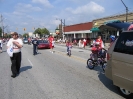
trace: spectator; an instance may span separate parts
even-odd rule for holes
[[[84,37],[83,42],[83,47],[85,50],[86,43],[86,39]]]
[[[81,38],[79,41],[79,48],[81,48],[82,44]]]
[[[0,38],[0,51],[2,54],[2,49],[3,43],[2,38]]]
[[[9,47],[13,45],[13,57],[10,57],[12,63],[11,68],[12,73],[11,77],[15,78],[17,75],[18,73],[19,75],[21,63],[21,48],[23,47],[23,43],[21,39],[19,38],[18,37],[18,33],[16,32],[14,32],[10,35],[12,35],[12,38],[8,41],[7,46],[7,48],[11,48]]]

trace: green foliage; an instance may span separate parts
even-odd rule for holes
[[[29,34],[28,33],[24,33],[23,36],[24,38],[28,38],[29,36]]]
[[[38,34],[42,37],[44,35],[50,35],[50,33],[48,29],[46,28],[37,28],[34,32],[34,34]]]

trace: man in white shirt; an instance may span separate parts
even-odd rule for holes
[[[19,75],[21,63],[21,49],[23,46],[22,38],[21,40],[18,36],[18,33],[16,32],[14,32],[10,35],[12,35],[12,38],[8,41],[7,46],[8,49],[10,46],[13,46],[13,57],[10,57],[12,63],[11,68],[12,73],[11,77],[15,78],[17,75],[18,73]]]
[[[0,38],[0,51],[2,54],[2,49],[3,43],[2,38]]]

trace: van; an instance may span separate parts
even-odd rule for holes
[[[105,70],[105,76],[113,81],[113,84],[117,86],[121,94],[125,97],[132,97],[133,93],[133,31],[125,31],[123,32],[122,32],[120,36],[115,41],[108,50],[107,55],[107,66]]]

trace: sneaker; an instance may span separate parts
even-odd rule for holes
[[[52,52],[53,54],[53,51]]]
[[[16,76],[16,74],[11,75],[12,78],[15,78]]]

